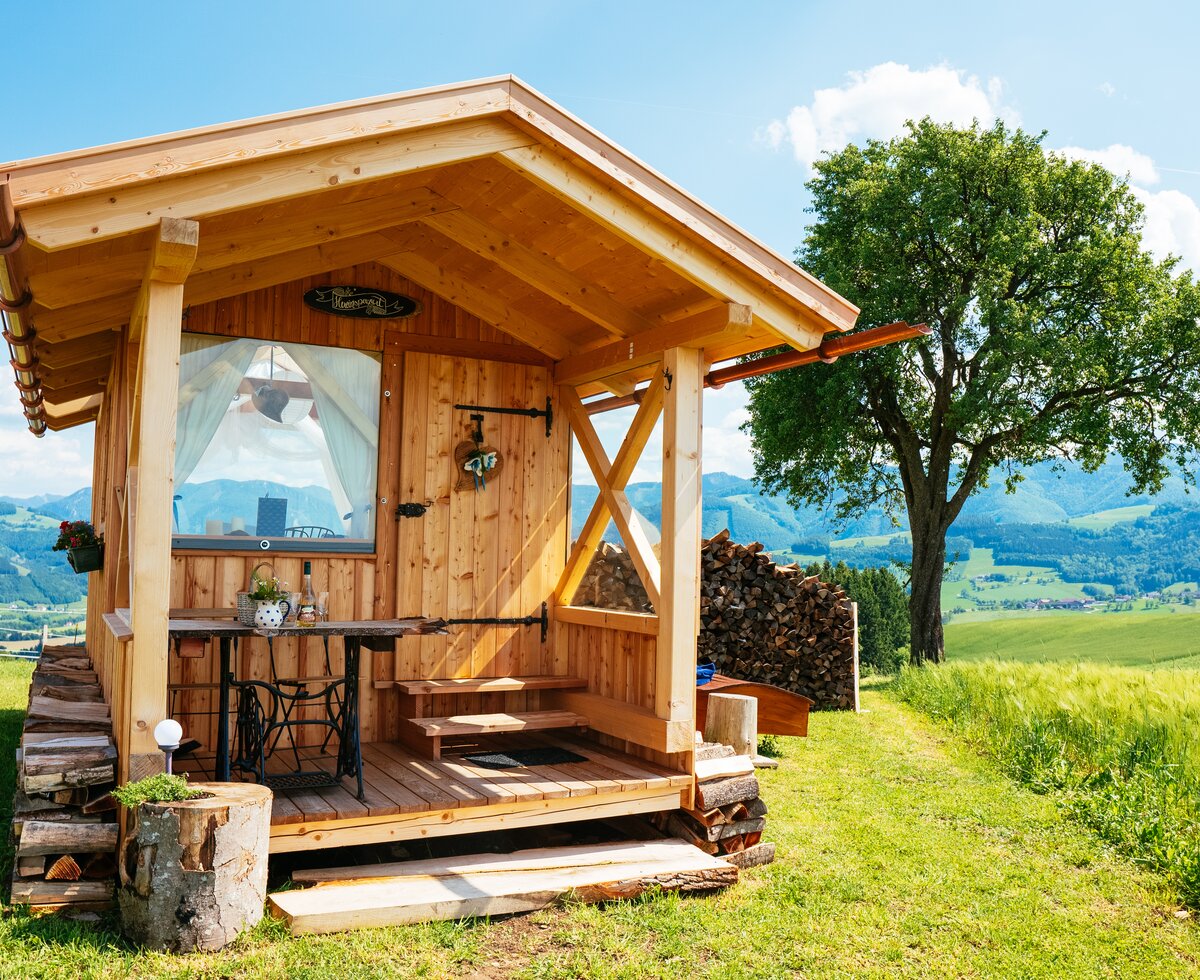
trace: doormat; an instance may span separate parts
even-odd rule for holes
[[[483,768],[499,770],[542,765],[553,765],[588,761],[585,757],[561,748],[550,747],[537,749],[515,750],[510,752],[478,753],[467,754],[462,757],[468,761]]]

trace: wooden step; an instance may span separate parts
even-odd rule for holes
[[[429,921],[514,913],[547,907],[569,894],[574,901],[593,902],[632,897],[651,887],[683,891],[712,889],[736,883],[738,871],[727,862],[711,857],[679,839],[529,850],[506,855],[484,854],[407,862],[370,868],[358,867],[311,874],[305,880],[324,882],[312,888],[275,893],[269,896],[270,911],[287,922],[293,934],[322,933]]]
[[[437,718],[412,719],[413,723],[423,730],[427,736],[440,736],[485,734],[587,726],[587,718],[570,711],[558,710],[516,713],[497,713],[470,715],[459,715]]]
[[[435,760],[441,759],[442,740],[447,737],[491,734],[564,728],[585,727],[589,724],[587,718],[572,711],[560,710],[514,713],[497,713],[427,718],[403,719],[400,731],[401,741],[409,747]]]
[[[586,688],[587,682],[580,678],[549,675],[433,679],[396,681],[395,685],[408,695],[446,695],[512,692],[525,690]]]

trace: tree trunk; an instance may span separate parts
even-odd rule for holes
[[[212,795],[183,802],[143,804],[133,812],[135,824],[125,840],[119,896],[125,934],[146,947],[173,952],[220,949],[262,918],[267,879],[267,864],[272,795],[268,788],[252,783],[197,783],[192,787]]]
[[[910,662],[917,667],[927,662],[940,663],[944,661],[944,640],[941,604],[941,590],[945,569],[945,543],[946,529],[930,518],[920,521],[910,514],[910,526],[912,530],[912,556],[910,606]]]
[[[757,722],[758,706],[757,698],[742,695],[713,693],[709,695],[704,733],[706,741],[732,746],[736,755],[757,756],[758,728]]]

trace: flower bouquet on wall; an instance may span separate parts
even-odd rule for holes
[[[81,521],[61,521],[59,536],[52,550],[57,551],[67,551],[67,560],[77,575],[99,570],[103,567],[103,555],[104,545],[102,537],[97,536],[91,522]]]

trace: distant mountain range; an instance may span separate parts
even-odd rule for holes
[[[1070,580],[1111,582],[1118,584],[1170,581],[1192,574],[1192,559],[1183,553],[1199,543],[1196,515],[1200,498],[1186,494],[1182,478],[1171,477],[1159,496],[1126,495],[1131,480],[1116,461],[1091,474],[1069,463],[1059,473],[1049,463],[1029,468],[1014,494],[1005,494],[1000,478],[971,498],[951,532],[953,548],[989,547],[1027,563],[1059,567]],[[905,556],[904,525],[895,526],[883,512],[875,508],[837,528],[832,521],[832,508],[791,507],[782,495],[762,495],[752,480],[716,472],[703,477],[702,533],[707,537],[727,527],[736,541],[761,541],[769,550],[810,556],[830,553],[830,540],[869,538],[839,547],[836,556],[857,564],[876,564]],[[90,518],[91,490],[85,487],[71,494],[0,498],[33,513],[30,518],[0,518],[0,601],[69,601],[73,590],[86,588],[86,576],[71,576],[61,553],[50,552],[55,522]],[[260,497],[287,497],[287,523],[339,527],[341,518],[327,490],[315,487],[296,488],[265,481],[244,482],[220,480],[182,488],[176,511],[183,532],[203,532],[205,518],[243,517],[249,530],[254,526]],[[661,484],[648,482],[626,488],[653,541],[661,524]],[[1065,526],[1066,520],[1145,503],[1159,507],[1154,516],[1113,515],[1093,529]],[[595,486],[575,485],[572,489],[573,536],[578,533],[598,493]],[[1120,529],[1105,530],[1113,520],[1124,521]],[[611,524],[607,538],[618,540]]]
[[[1007,494],[999,477],[969,500],[951,533],[968,533],[971,527],[989,524],[1050,524],[1105,510],[1139,504],[1181,504],[1198,502],[1198,497],[1187,495],[1182,478],[1170,477],[1159,496],[1126,495],[1131,481],[1119,463],[1109,462],[1094,474],[1068,463],[1059,475],[1049,463],[1024,469],[1024,478],[1013,494]],[[727,527],[736,541],[760,541],[770,550],[791,550],[795,543],[902,533],[907,529],[902,516],[898,527],[877,507],[837,528],[833,521],[833,508],[792,507],[782,495],[762,495],[753,481],[722,472],[703,476],[702,532],[706,537]],[[661,527],[661,483],[632,483],[626,490],[631,503],[654,527]],[[599,492],[595,486],[577,485],[572,488],[573,536],[578,533]],[[617,540],[612,525],[606,534],[610,540]]]

